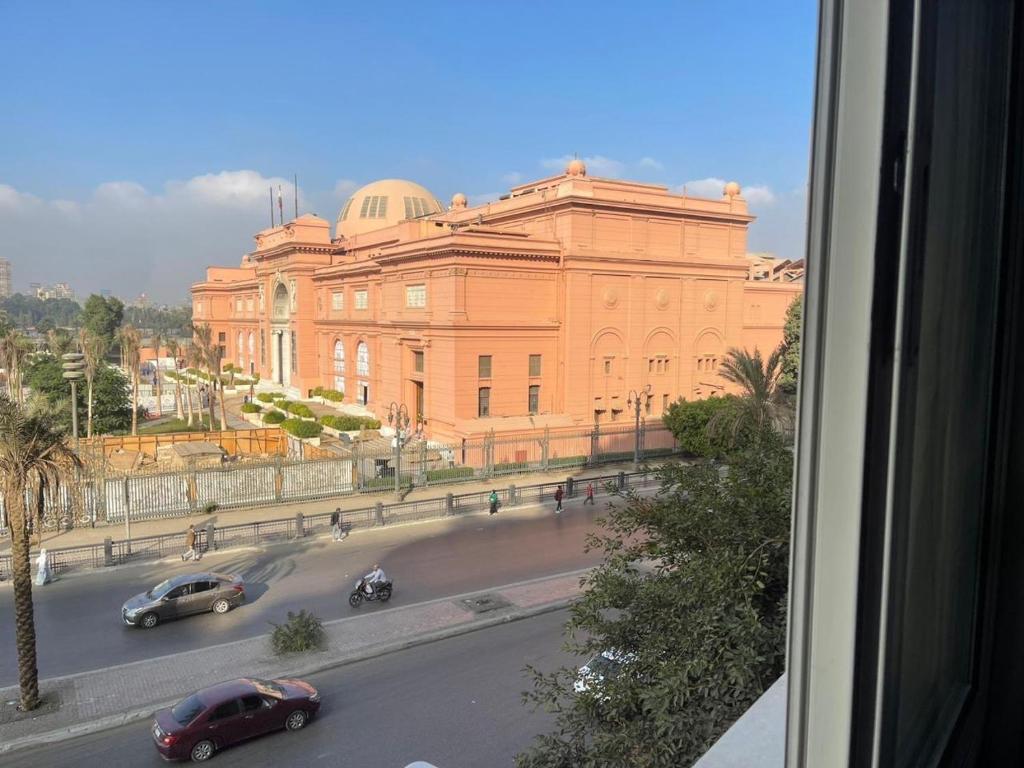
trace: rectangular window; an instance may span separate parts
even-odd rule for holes
[[[648,372],[653,374],[655,362],[654,359],[649,359],[648,364]]]
[[[246,312],[250,314],[254,312],[254,301],[251,297],[246,300]]]
[[[418,373],[424,373],[424,351],[414,351],[413,354],[414,367],[414,371]]]
[[[612,361],[609,357],[604,360],[604,374],[611,374],[612,370]]]
[[[219,332],[218,335],[218,342],[222,344],[226,341],[226,333],[224,332]]]
[[[528,392],[528,410],[529,414],[534,415],[539,412],[539,401],[540,385],[530,385]]]
[[[482,379],[489,379],[492,375],[492,356],[488,355],[482,355],[478,357],[478,377]]]
[[[541,368],[542,356],[538,354],[531,354],[529,357],[529,376],[534,377],[539,377],[541,374]]]
[[[332,293],[331,302],[331,309],[334,311],[342,310],[344,307],[344,293],[339,291]]]
[[[406,286],[406,306],[409,308],[424,308],[426,305],[426,286],[422,284]]]
[[[241,297],[235,300],[235,310],[237,314],[241,314],[242,310],[242,306],[243,306]]]
[[[297,349],[296,332],[291,330],[290,334],[291,350],[290,348],[291,368],[292,373],[297,373]]]
[[[360,310],[366,310],[368,307],[368,291],[365,289],[355,291],[355,309]]]
[[[669,402],[669,394],[662,394],[662,413],[668,412]]]
[[[490,393],[491,391],[489,387],[483,387],[478,389],[478,417],[488,417],[490,409]]]

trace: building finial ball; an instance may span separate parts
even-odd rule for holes
[[[731,198],[739,196],[741,192],[741,188],[739,184],[734,181],[730,181],[725,185],[724,192],[726,196]]]
[[[566,168],[566,174],[570,176],[586,176],[586,166],[584,162],[578,158],[575,158],[569,162]]]
[[[451,209],[462,209],[466,208],[468,203],[467,198],[463,193],[455,193],[451,200]]]

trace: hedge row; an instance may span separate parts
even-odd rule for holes
[[[260,413],[262,410],[261,406],[255,403],[244,403],[240,409],[242,413]]]
[[[271,410],[264,414],[263,421],[266,424],[280,424],[286,420],[286,416],[278,410]]]
[[[319,423],[307,421],[297,418],[289,418],[280,423],[280,427],[293,436],[299,438],[310,438],[319,437],[323,428]]]
[[[314,396],[320,396],[327,400],[334,402],[341,402],[344,398],[344,393],[338,390],[322,387],[315,387],[312,392]]]
[[[315,415],[313,411],[308,406],[303,403],[289,403],[287,407],[288,412],[298,417],[313,418]]]
[[[474,469],[470,467],[459,466],[450,468],[431,470],[426,471],[427,482],[445,481],[449,481],[472,478],[474,475]]]
[[[382,426],[379,420],[349,415],[327,415],[320,418],[320,422],[324,425],[340,431],[355,431],[363,429],[378,429]]]
[[[271,393],[258,393],[256,396],[257,399],[264,403],[271,403],[274,399],[274,395]]]

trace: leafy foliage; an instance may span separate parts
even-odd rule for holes
[[[310,407],[303,403],[289,403],[287,409],[291,413],[299,417],[310,418],[314,418],[314,413]]]
[[[523,700],[555,713],[556,728],[515,759],[519,768],[596,768],[600,767],[665,768],[692,764],[783,671],[789,530],[791,455],[778,435],[767,429],[757,434],[731,457],[727,472],[709,462],[689,467],[669,465],[660,469],[661,491],[653,498],[630,496],[614,506],[603,522],[603,531],[590,537],[588,548],[603,552],[604,562],[585,578],[585,595],[571,607],[567,647],[583,656],[610,649],[634,655],[622,674],[574,692],[575,668],[545,674],[530,668],[534,684]]]
[[[262,419],[263,423],[271,425],[280,424],[286,420],[285,414],[279,411],[273,410],[264,414]]]
[[[81,325],[105,341],[108,347],[114,344],[117,331],[121,325],[124,315],[124,305],[119,299],[112,297],[104,297],[93,293],[87,300],[81,315]]]
[[[255,395],[257,399],[264,403],[269,403],[273,402],[274,398],[273,394],[269,393],[259,393]]]
[[[60,327],[64,328],[77,326],[81,322],[82,308],[77,302],[71,299],[40,299],[34,296],[17,293],[0,300],[0,312],[4,312],[11,326],[23,328],[35,327],[41,334],[52,328]]]
[[[323,427],[319,423],[312,421],[307,421],[297,418],[287,418],[279,425],[287,432],[293,436],[299,438],[310,438],[319,437],[322,432]]]
[[[356,431],[364,429],[379,429],[381,426],[381,422],[375,419],[348,415],[325,415],[320,418],[320,422],[324,425],[340,431]]]
[[[673,434],[682,451],[697,457],[720,458],[734,450],[738,444],[738,439],[723,431],[713,432],[707,428],[714,419],[734,414],[739,410],[738,398],[731,396],[715,397],[689,402],[682,398],[671,404],[662,418],[665,425]]]
[[[303,609],[296,613],[289,611],[287,615],[287,621],[282,624],[270,622],[274,628],[271,635],[271,643],[275,654],[280,655],[321,649],[326,644],[326,634],[321,621],[316,615]]]
[[[797,388],[801,350],[802,310],[803,296],[799,295],[793,300],[786,312],[783,334],[782,374],[779,381],[779,386],[781,390],[789,394],[796,394]]]
[[[242,413],[260,413],[262,410],[261,406],[255,403],[244,403],[240,409]]]
[[[93,386],[93,432],[100,434],[112,434],[123,433],[131,428],[132,414],[129,383],[126,377],[113,367],[102,363],[96,370]],[[35,357],[25,370],[25,383],[35,392],[41,395],[49,405],[53,417],[61,428],[67,431],[71,431],[70,386],[62,377],[62,365],[60,360],[52,355],[44,354]],[[82,426],[86,412],[87,388],[83,382],[76,390]]]

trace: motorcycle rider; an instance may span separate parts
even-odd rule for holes
[[[369,595],[375,595],[377,588],[376,584],[382,584],[386,582],[387,578],[379,563],[375,563],[371,572],[364,577],[366,593]]]

